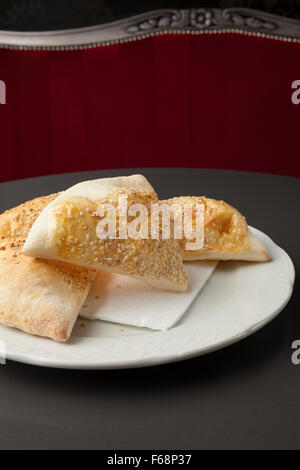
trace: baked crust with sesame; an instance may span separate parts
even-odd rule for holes
[[[63,193],[46,207],[33,226],[24,246],[23,253],[29,256],[70,262],[77,265],[114,272],[145,281],[161,289],[182,292],[187,289],[187,278],[184,272],[182,258],[178,242],[172,236],[168,239],[153,239],[150,235],[145,238],[119,237],[120,225],[120,218],[116,219],[116,238],[100,238],[97,231],[97,227],[103,216],[99,215],[98,208],[108,205],[118,208],[121,197],[127,198],[128,208],[135,204],[139,204],[146,208],[150,209],[153,204],[159,205],[158,198],[152,187],[142,175],[134,175],[129,177],[112,178],[83,182],[71,188]],[[151,223],[147,226],[150,230]]]
[[[0,322],[8,326],[18,328],[31,334],[48,337],[58,341],[66,341],[69,337],[76,319],[89,291],[96,274],[94,270],[81,267],[73,266],[67,263],[30,258],[23,255],[21,251],[25,240],[33,224],[41,212],[58,195],[54,195],[38,198],[7,211],[0,215]]]
[[[187,261],[215,259],[216,260],[228,260],[265,261],[269,259],[269,255],[262,243],[253,236],[248,227],[245,217],[241,215],[239,211],[223,201],[216,200],[205,197],[199,197],[184,196],[180,197],[176,197],[160,202],[166,204],[170,207],[174,205],[174,209],[170,212],[173,217],[177,206],[192,205],[192,226],[195,230],[196,220],[196,205],[203,207],[204,223],[204,246],[199,250],[190,250],[186,249],[187,238],[183,236],[179,241],[181,247],[183,259]]]

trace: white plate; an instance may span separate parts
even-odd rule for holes
[[[0,325],[0,338],[5,345],[6,357],[16,361],[43,366],[65,368],[96,369],[127,368],[147,366],[177,361],[207,353],[222,348],[247,336],[259,329],[274,318],[284,307],[291,296],[295,274],[293,265],[288,255],[268,237],[257,229],[252,229],[253,233],[264,243],[272,258],[270,262],[264,263],[230,262],[221,262],[204,288],[195,300],[181,321],[172,329],[160,332],[97,321],[78,320],[70,340],[66,343],[57,343],[51,340],[32,336],[17,330]]]

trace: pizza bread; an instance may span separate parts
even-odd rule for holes
[[[0,322],[5,325],[21,329],[31,334],[48,337],[58,341],[66,341],[70,336],[73,326],[95,278],[96,274],[94,270],[71,265],[67,263],[30,258],[23,255],[21,251],[25,240],[32,225],[40,213],[58,195],[52,195],[32,200],[0,215]]]
[[[234,260],[257,261],[266,261],[270,258],[268,252],[260,241],[251,232],[248,227],[245,217],[241,215],[239,211],[223,201],[216,200],[205,197],[195,197],[183,196],[169,199],[160,202],[176,209],[179,206],[192,205],[192,225],[195,230],[196,222],[196,205],[203,207],[204,227],[204,243],[202,248],[197,250],[186,249],[186,245],[189,240],[184,236],[179,241],[181,248],[183,258],[185,261],[202,260]],[[171,210],[171,217],[174,217],[174,210]]]
[[[81,183],[65,191],[45,208],[35,222],[27,238],[23,248],[23,253],[28,256],[67,262],[80,266],[109,271],[129,276],[139,280],[143,280],[160,289],[182,292],[187,289],[187,280],[183,267],[183,262],[178,242],[174,238],[171,233],[169,239],[152,239],[149,232],[151,224],[149,222],[145,238],[129,236],[125,238],[120,236],[121,219],[117,211],[121,199],[127,201],[128,207],[127,217],[131,206],[138,204],[147,209],[147,213],[151,216],[151,206],[155,204],[159,205],[158,198],[153,188],[142,175],[132,175],[134,176],[94,180]],[[107,207],[107,205],[116,209],[117,218],[116,223],[116,232],[114,237],[103,238],[99,237],[98,226],[104,218],[108,218],[107,213],[99,215],[99,207]]]

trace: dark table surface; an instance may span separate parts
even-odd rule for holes
[[[104,371],[83,371],[50,369],[9,362],[0,366],[0,449],[7,449],[143,449],[206,449],[259,448],[276,449],[300,448],[300,367],[291,363],[291,343],[300,337],[300,297],[296,282],[293,295],[289,303],[277,318],[258,332],[238,343],[208,355],[178,363],[143,369]],[[0,210],[8,209],[31,198],[64,189],[80,181],[87,179],[140,172],[150,179],[162,199],[178,195],[205,195],[229,202],[245,214],[249,224],[264,231],[289,253],[297,271],[300,266],[299,223],[300,179],[253,173],[192,169],[146,169],[87,172],[45,177],[0,184]]]

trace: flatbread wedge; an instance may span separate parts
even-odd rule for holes
[[[270,257],[267,251],[263,245],[251,232],[248,227],[245,217],[240,214],[237,210],[225,202],[212,199],[205,197],[195,197],[183,196],[161,201],[162,204],[167,204],[170,208],[176,206],[193,205],[192,218],[192,225],[195,229],[196,205],[203,206],[204,224],[204,244],[202,248],[198,250],[192,250],[186,249],[186,244],[188,240],[183,236],[179,241],[181,248],[183,258],[185,261],[202,260],[234,260],[257,261],[267,261]],[[174,208],[171,212],[171,217],[174,217]]]
[[[96,275],[95,271],[87,268],[75,266],[66,263],[30,258],[21,253],[24,242],[32,225],[40,213],[58,195],[52,195],[32,200],[0,215],[0,322],[5,325],[17,328],[34,335],[38,335],[51,338],[57,341],[67,341],[70,335],[75,322]]]
[[[65,191],[44,209],[34,224],[27,238],[23,248],[23,253],[28,256],[69,262],[76,265],[118,273],[145,281],[160,289],[181,292],[187,290],[187,280],[183,267],[183,262],[178,242],[171,234],[169,239],[154,239],[148,231],[146,237],[121,236],[121,222],[118,210],[121,199],[126,201],[128,208],[126,215],[128,221],[129,208],[137,204],[147,209],[147,214],[151,217],[151,205],[160,203],[154,190],[143,175],[134,175],[127,177],[109,178],[82,182]],[[99,237],[98,227],[103,218],[108,217],[106,213],[100,215],[98,209],[107,205],[115,207],[117,216],[115,236],[106,238]],[[151,224],[148,219],[147,225],[149,232]]]

